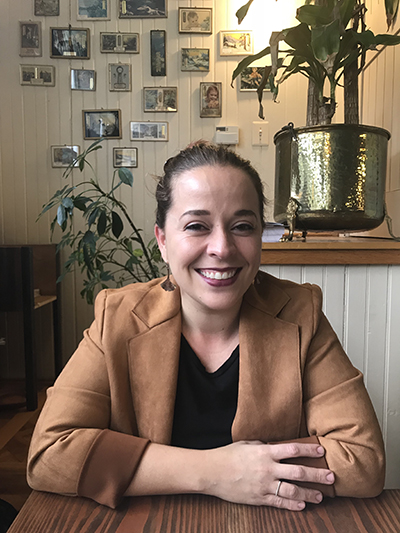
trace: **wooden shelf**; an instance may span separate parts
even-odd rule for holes
[[[41,295],[34,298],[34,309],[37,309],[46,305],[58,299],[56,295]]]
[[[388,239],[339,237],[329,237],[325,238],[309,237],[306,242],[296,240],[289,242],[263,243],[261,259],[261,264],[318,264],[322,265],[369,264],[400,264],[400,242]]]

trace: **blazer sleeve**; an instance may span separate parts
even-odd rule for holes
[[[362,497],[372,497],[378,495],[383,489],[385,473],[385,456],[383,440],[379,424],[370,399],[364,385],[362,373],[355,369],[344,352],[336,335],[322,311],[322,294],[319,287],[311,285],[314,325],[306,356],[303,377],[303,408],[308,434],[315,435],[324,448],[327,465],[335,474],[335,491],[337,496]]]
[[[111,406],[108,366],[102,347],[102,340],[106,295],[106,291],[102,291],[96,299],[95,308],[95,319],[89,330],[85,331],[83,340],[48,393],[47,399],[34,431],[28,455],[27,477],[30,487],[37,490],[89,497],[102,504],[115,507],[129,485],[149,441],[133,435],[109,429]]]

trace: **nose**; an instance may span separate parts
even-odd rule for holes
[[[218,257],[222,259],[228,257],[232,254],[234,248],[234,244],[233,237],[228,231],[221,227],[215,227],[209,235],[208,244],[207,250],[209,255]]]

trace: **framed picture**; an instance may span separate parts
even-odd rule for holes
[[[34,0],[34,16],[59,16],[59,0]]]
[[[156,88],[144,87],[144,112],[177,112],[177,87],[164,87]]]
[[[105,32],[100,32],[100,51],[103,53],[139,53],[139,33],[127,33]]]
[[[71,69],[71,90],[81,90],[94,91],[96,88],[96,74],[95,70],[83,69]]]
[[[61,167],[67,167],[71,165],[78,156],[80,152],[80,147],[76,145],[60,145],[56,146],[51,146],[51,155],[52,167],[58,168]],[[78,162],[74,162],[74,166],[78,166]]]
[[[110,0],[77,0],[77,20],[110,20]]]
[[[50,28],[50,57],[53,58],[80,59],[90,59],[90,30],[86,28],[66,28]]]
[[[137,160],[138,148],[130,148],[132,147],[127,148],[113,147],[113,166],[117,168],[122,167],[130,167],[137,168]]]
[[[168,141],[168,122],[130,122],[130,140],[135,141]]]
[[[212,34],[212,8],[183,8],[179,7],[179,33],[201,33]]]
[[[20,65],[20,85],[49,86],[55,86],[55,69],[53,66],[37,65]]]
[[[131,91],[131,65],[118,63],[119,64],[109,64],[109,91]]]
[[[181,48],[181,71],[209,71],[209,62],[210,50],[206,48]]]
[[[250,31],[242,32],[244,31],[220,31],[220,56],[230,56],[249,55],[253,53],[253,45],[252,32]]]
[[[167,17],[167,11],[166,0],[118,0],[119,8],[119,18],[163,18]]]
[[[264,75],[265,67],[256,67],[252,66],[250,67],[246,67],[241,73],[239,77],[239,91],[255,91],[257,90]],[[264,91],[268,91],[268,88],[264,88]]]
[[[221,96],[222,82],[200,82],[200,117],[204,118],[208,118],[221,117],[222,113],[222,105]]]
[[[166,31],[162,30],[151,30],[150,33],[151,64],[151,76],[166,76]]]
[[[119,109],[115,110],[82,110],[83,118],[83,133],[84,139],[95,140],[93,139],[107,138],[118,139],[122,137],[121,128],[121,113]]]
[[[31,21],[27,22],[20,22],[20,56],[25,57],[38,57],[42,56],[41,22],[34,22]]]

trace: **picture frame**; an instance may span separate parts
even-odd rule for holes
[[[200,118],[216,118],[222,116],[222,82],[200,82]]]
[[[71,74],[70,78],[71,82],[71,90],[92,91],[96,91],[96,74],[95,70],[87,69],[75,69],[71,68]]]
[[[118,0],[118,8],[119,18],[167,18],[167,0]]]
[[[220,31],[220,56],[234,56],[249,55],[253,53],[253,36],[252,31]]]
[[[43,86],[55,86],[55,67],[47,65],[20,65],[20,85]]]
[[[151,65],[151,76],[166,76],[166,30],[150,30],[150,43]]]
[[[265,71],[265,67],[257,66],[251,66],[243,69],[239,77],[239,91],[244,92],[257,91],[257,90],[262,79]],[[263,91],[269,91],[269,88],[265,87]]]
[[[168,122],[158,122],[154,121],[140,122],[135,122],[131,121],[130,124],[130,141],[163,141],[161,142],[168,141],[169,132],[168,129]]]
[[[206,48],[181,48],[181,71],[186,72],[208,72],[210,69],[210,49]]]
[[[60,58],[71,59],[90,59],[90,31],[88,28],[52,27],[50,30],[50,57],[60,59]]]
[[[59,16],[60,12],[59,5],[59,0],[34,0],[34,16]]]
[[[100,32],[100,49],[101,53],[139,53],[139,34],[126,32],[121,33],[117,32]]]
[[[42,41],[41,22],[37,21],[19,21],[20,29],[20,50],[19,55],[22,57],[42,57]]]
[[[80,147],[77,145],[55,145],[51,147],[51,162],[53,168],[64,168],[68,167],[76,160],[80,153]],[[79,163],[76,161],[73,166],[77,167]]]
[[[118,109],[111,110],[82,110],[83,126],[83,135],[84,139],[94,140],[103,138],[108,139],[119,139],[122,137],[121,120],[121,111]]]
[[[177,112],[177,87],[161,87],[157,88],[151,87],[143,87],[144,103],[144,112]]]
[[[111,20],[110,7],[110,0],[77,0],[77,20]]]
[[[193,33],[212,34],[212,8],[187,8],[179,7],[178,18],[179,16],[179,23],[178,28],[180,33]]]
[[[116,168],[123,168],[121,167],[130,168],[137,168],[138,164],[137,162],[138,154],[138,149],[134,147],[127,147],[123,148],[119,147],[113,147],[113,166]]]
[[[131,64],[113,63],[108,65],[109,73],[109,90],[112,91],[126,92],[131,91]]]

